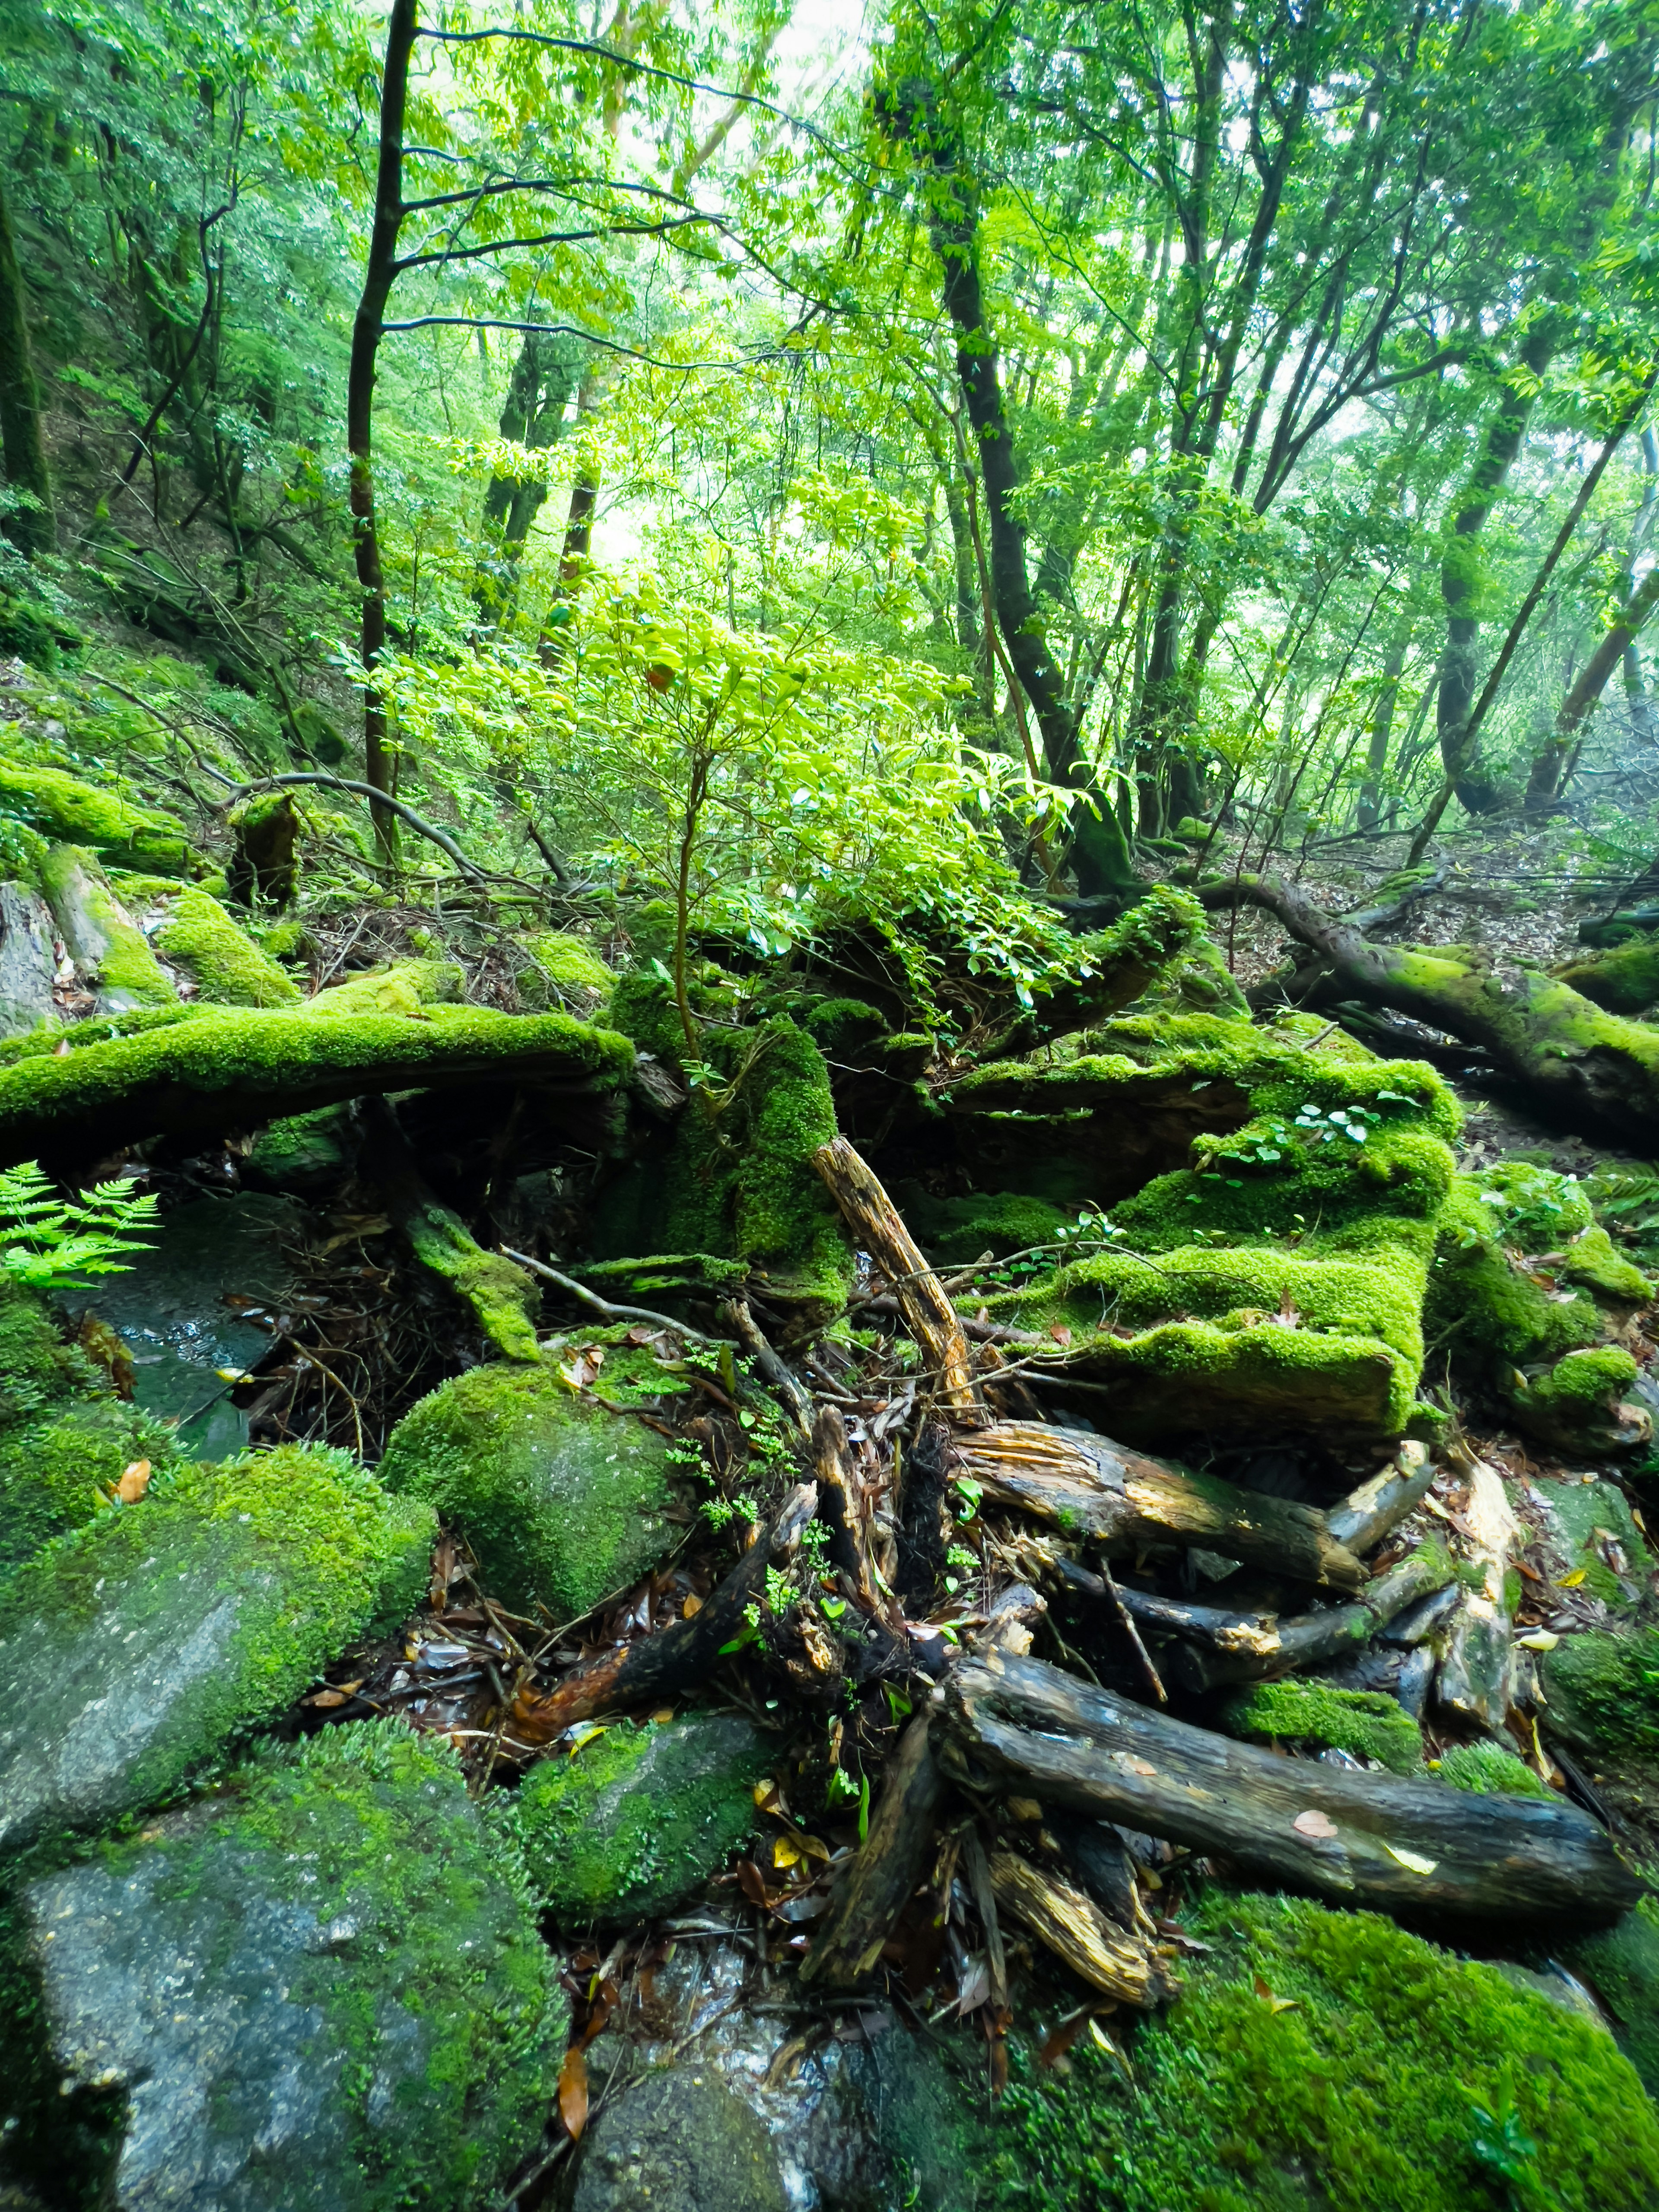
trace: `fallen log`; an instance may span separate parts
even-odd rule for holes
[[[1613,1918],[1643,1893],[1602,1831],[1577,1808],[1561,1802],[1463,1792],[1430,1780],[1407,1780],[1279,1756],[1151,1712],[1040,1662],[988,1653],[963,1660],[945,1683],[941,1764],[963,1786],[981,1793],[1008,1790],[1054,1802],[1234,1862],[1256,1876],[1335,1899],[1411,1917],[1544,1922],[1565,1928]]]
[[[991,1883],[998,1906],[1028,1929],[1084,1981],[1118,2001],[1148,2009],[1176,1994],[1176,1987],[1155,1948],[1143,1937],[1116,1928],[1088,1895],[1012,1853],[1000,1850],[990,1858]]]
[[[932,1848],[945,1783],[930,1740],[930,1717],[925,1713],[912,1718],[884,1773],[883,1790],[865,1841],[840,1878],[828,1912],[800,1966],[799,1981],[835,1990],[852,1988],[869,1976],[915,1890]]]
[[[1158,1541],[1202,1546],[1228,1557],[1316,1583],[1357,1589],[1368,1577],[1364,1564],[1330,1534],[1324,1516],[1311,1508],[1248,1491],[1221,1480],[1127,1451],[1101,1436],[1034,1424],[1005,1423],[957,1440],[954,1472],[975,1482],[994,1502],[1013,1505],[1113,1548],[1126,1549]]]
[[[1468,1462],[1470,1490],[1462,1519],[1472,1535],[1472,1558],[1483,1577],[1480,1588],[1467,1590],[1450,1626],[1446,1649],[1435,1674],[1435,1692],[1437,1705],[1461,1718],[1490,1729],[1500,1729],[1508,1711],[1511,1662],[1510,1608],[1507,1591],[1510,1549],[1521,1534],[1498,1473],[1487,1462],[1471,1457]]]
[[[1401,1443],[1393,1461],[1325,1515],[1329,1534],[1357,1554],[1364,1555],[1404,1520],[1426,1494],[1433,1481],[1434,1468],[1424,1445],[1408,1439]]]
[[[905,1322],[938,1377],[940,1401],[961,1419],[977,1418],[967,1340],[956,1310],[877,1177],[847,1139],[838,1137],[812,1153],[812,1164],[832,1194],[853,1236],[855,1248],[866,1251],[887,1279]]]
[[[817,1509],[817,1486],[809,1483],[792,1490],[778,1513],[696,1614],[636,1642],[623,1644],[578,1667],[547,1694],[521,1689],[509,1712],[510,1735],[521,1747],[545,1745],[578,1721],[684,1691],[708,1678],[726,1645],[741,1631],[745,1608],[758,1599],[768,1568],[781,1571],[793,1557],[803,1533]]]
[[[854,1489],[855,1478],[848,1463],[847,1435],[842,1415],[833,1405],[820,1405],[812,1425],[811,1442],[813,1472],[818,1487],[818,1512],[830,1533],[828,1554],[832,1564],[848,1578],[862,1609],[872,1613],[879,1608],[866,1547],[861,1507]]]
[[[1369,1584],[1354,1602],[1290,1619],[1194,1605],[1120,1586],[1121,1601],[1143,1627],[1181,1639],[1164,1657],[1164,1667],[1178,1687],[1191,1694],[1247,1680],[1275,1679],[1289,1673],[1323,1666],[1361,1649],[1408,1607],[1452,1582],[1453,1563],[1438,1547],[1415,1553]]]
[[[634,1058],[629,1040],[560,1015],[518,1017],[472,1007],[432,1006],[408,1014],[367,1014],[323,1020],[301,1010],[159,1008],[137,1033],[79,1042],[70,1032],[0,1069],[0,1165],[37,1158],[100,1155],[158,1134],[216,1136],[362,1096],[486,1080],[520,1083],[557,1092],[605,1094],[626,1082]]]

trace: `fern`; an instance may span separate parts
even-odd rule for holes
[[[152,1194],[134,1197],[120,1181],[97,1185],[87,1202],[62,1200],[35,1162],[0,1171],[0,1265],[15,1279],[37,1289],[84,1287],[83,1277],[123,1272],[130,1263],[117,1255],[148,1249],[138,1232],[155,1227],[158,1200]]]

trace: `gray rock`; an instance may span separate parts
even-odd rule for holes
[[[55,974],[54,928],[51,915],[39,895],[15,883],[0,884],[0,1036],[19,1036],[57,1018],[52,989]]]
[[[896,2025],[842,2048],[826,2094],[808,2122],[795,2153],[816,2188],[823,2212],[970,2212],[1000,2202],[1000,2192],[987,2173],[993,2142],[986,2121],[984,2042],[958,2030],[946,2038],[923,2036]]]
[[[82,981],[95,992],[95,1014],[106,1017],[178,1002],[175,984],[117,897],[92,852],[74,845],[52,845],[45,863],[46,890],[60,937]]]
[[[662,2069],[644,2077],[602,2112],[586,2142],[574,2200],[574,2212],[786,2212],[787,2201],[778,2160],[763,2123],[721,2084],[711,2068]]]
[[[0,1850],[35,1846],[61,1831],[100,1827],[124,1813],[162,1800],[250,1729],[288,1705],[350,1640],[378,1620],[392,1624],[414,1608],[424,1582],[434,1527],[429,1509],[387,1497],[341,1453],[292,1447],[226,1467],[185,1467],[157,1476],[139,1504],[107,1510],[23,1565],[0,1596]]]
[[[21,2180],[40,2186],[74,2126],[77,2103],[122,2093],[101,2203],[116,2212],[386,2212],[413,2203],[456,2212],[494,2199],[513,2165],[535,2148],[555,2083],[569,2015],[511,1859],[479,1822],[452,1756],[392,1722],[336,1730],[242,1770],[222,1796],[26,1887],[20,1903],[24,1970],[39,1981],[34,2064],[11,2075],[8,2164]]]

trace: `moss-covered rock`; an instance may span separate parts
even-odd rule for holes
[[[348,1102],[271,1122],[258,1133],[243,1169],[244,1180],[276,1192],[303,1194],[326,1189],[344,1180],[355,1167],[362,1143],[362,1131],[352,1103]]]
[[[143,1461],[162,1466],[173,1456],[173,1431],[153,1417],[112,1396],[70,1403],[40,1419],[0,1434],[0,1581],[40,1550],[50,1540],[93,1521],[100,1509],[100,1494],[113,1492],[127,1468]]]
[[[0,760],[0,805],[25,821],[50,841],[90,848],[112,864],[178,876],[188,872],[191,849],[177,825],[130,805],[112,792],[92,786],[59,769],[12,759]]]
[[[1548,1372],[1533,1379],[1522,1376],[1515,1379],[1510,1404],[1517,1421],[1531,1437],[1571,1453],[1603,1452],[1610,1454],[1637,1450],[1650,1441],[1651,1419],[1641,1407],[1623,1399],[1639,1370],[1633,1356],[1621,1347],[1608,1345],[1566,1352]]]
[[[1144,2023],[1133,2045],[1133,2080],[1080,2038],[1064,2079],[1019,2048],[1005,2111],[1014,2136],[996,2157],[1006,2206],[1044,2212],[1159,2212],[1176,2205],[1200,2212],[1465,2212],[1476,2204],[1555,2201],[1567,2212],[1648,2212],[1659,2200],[1659,2118],[1613,2041],[1569,2013],[1369,1913],[1337,1913],[1300,1901],[1212,1892],[1187,1924],[1213,1952],[1182,1961],[1186,1992],[1167,2014]]]
[[[434,1524],[428,1508],[387,1495],[339,1452],[291,1447],[218,1467],[189,1466],[156,1474],[142,1502],[113,1509],[54,1542],[19,1571],[0,1598],[0,1846],[15,1850],[69,1829],[100,1828],[124,1812],[159,1802],[219,1758],[242,1732],[287,1705],[351,1639],[377,1620],[390,1626],[412,1610],[423,1586]]]
[[[608,1003],[617,980],[615,973],[585,939],[570,933],[550,931],[534,933],[516,941],[526,959],[515,970],[514,979],[520,1002],[532,1012],[561,1006],[589,1019]]]
[[[1606,1229],[1598,1225],[1584,1230],[1569,1240],[1564,1252],[1561,1273],[1565,1280],[1588,1289],[1598,1300],[1615,1305],[1640,1306],[1654,1297],[1654,1285],[1643,1271],[1618,1250]]]
[[[1510,1494],[1541,1510],[1549,1554],[1547,1562],[1556,1580],[1569,1573],[1582,1573],[1586,1589],[1615,1611],[1636,1603],[1656,1565],[1622,1490],[1612,1482],[1536,1474]]]
[[[1577,959],[1553,970],[1556,978],[1609,1012],[1621,1015],[1638,1015],[1659,1003],[1659,935],[1636,934],[1595,957]]]
[[[93,854],[83,848],[66,845],[50,848],[43,867],[44,888],[64,945],[82,981],[95,992],[95,1012],[101,1016],[125,1014],[141,1008],[166,1006],[178,1000],[174,983],[158,961],[144,935],[121,903]]]
[[[72,1396],[84,1395],[94,1387],[94,1373],[85,1358],[64,1340],[43,1296],[0,1269],[0,1432],[8,1431]]]
[[[648,2072],[601,2114],[584,2147],[574,2199],[574,2212],[636,2212],[639,2207],[674,2212],[785,2212],[787,2203],[778,2159],[763,2121],[721,2082],[712,2068],[694,2066]]]
[[[695,1712],[669,1723],[636,1727],[623,1722],[587,1739],[574,1754],[550,1758],[530,1770],[512,1806],[511,1822],[539,1902],[565,1927],[610,1926],[653,1917],[691,1898],[752,1833],[756,1821],[752,1785],[765,1774],[772,1753],[748,1721],[728,1716]]]
[[[427,1501],[461,1532],[479,1559],[488,1589],[508,1603],[526,1609],[539,1600],[560,1620],[578,1617],[656,1562],[670,1541],[668,1445],[662,1437],[627,1415],[609,1413],[572,1387],[551,1364],[534,1368],[480,1367],[445,1383],[415,1407],[394,1429],[379,1471],[390,1490]]]
[[[118,878],[117,889],[135,907],[143,932],[172,966],[187,976],[204,1001],[233,1006],[273,1007],[299,1005],[302,997],[297,984],[243,930],[214,896],[200,887],[184,887],[152,878]]]
[[[1392,1698],[1382,1693],[1335,1688],[1315,1680],[1296,1679],[1254,1685],[1224,1699],[1217,1718],[1229,1734],[1247,1739],[1307,1743],[1340,1750],[1376,1761],[1398,1775],[1414,1775],[1423,1765],[1420,1728]]]
[[[1496,1742],[1482,1741],[1449,1747],[1441,1755],[1437,1770],[1441,1779],[1451,1786],[1475,1794],[1502,1794],[1547,1797],[1551,1794],[1547,1784],[1512,1751]]]
[[[500,1255],[483,1250],[453,1211],[433,1200],[400,1209],[399,1220],[417,1263],[462,1304],[477,1328],[487,1356],[531,1364],[540,1359],[535,1324],[540,1304],[539,1287],[526,1271]]]
[[[411,1014],[429,1007],[459,1003],[464,994],[465,973],[458,965],[434,958],[415,958],[356,973],[316,993],[305,1005],[306,1013],[320,1018]]]
[[[1567,1637],[1542,1659],[1541,1670],[1549,1729],[1577,1749],[1613,1759],[1633,1758],[1650,1766],[1659,1765],[1659,1628],[1644,1625],[1613,1633],[1594,1630]]]
[[[198,2202],[253,2212],[460,2212],[495,2202],[514,2166],[536,2146],[553,2092],[569,2014],[514,1861],[479,1820],[448,1748],[387,1721],[336,1730],[243,1768],[217,1796],[28,1885],[17,1917],[26,1972],[11,1991],[9,2166],[67,2209]],[[82,2148],[76,2122],[101,2103],[106,2114],[106,2176],[84,2171],[85,2192],[64,2186]]]
[[[1564,1961],[1571,1971],[1589,1978],[1612,2018],[1618,2040],[1651,2097],[1659,2099],[1659,1898],[1645,1897],[1613,1928],[1577,1939],[1564,1950]]]
[[[1041,1199],[1015,1193],[994,1192],[938,1200],[914,1184],[896,1201],[909,1229],[933,1263],[944,1267],[969,1266],[988,1250],[997,1259],[1047,1246],[1057,1254],[1075,1218]]]

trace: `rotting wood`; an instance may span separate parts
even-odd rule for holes
[[[1176,1993],[1157,1951],[1142,1937],[1127,1933],[1112,1923],[1088,1895],[1012,1853],[1000,1850],[990,1858],[990,1876],[996,1901],[1085,1981],[1119,2001],[1148,2009]]]
[[[1423,1444],[1407,1439],[1388,1465],[1326,1514],[1327,1524],[1331,1535],[1359,1556],[1367,1553],[1409,1515],[1425,1496],[1432,1482],[1435,1469]]]
[[[845,1425],[839,1410],[832,1405],[820,1405],[812,1426],[811,1441],[813,1471],[818,1491],[818,1513],[830,1532],[829,1558],[850,1581],[861,1607],[873,1613],[878,1606],[864,1540],[861,1512],[855,1477],[848,1462]]]
[[[1464,1461],[1470,1492],[1461,1518],[1470,1534],[1472,1562],[1483,1577],[1480,1588],[1468,1589],[1451,1624],[1445,1650],[1435,1674],[1435,1696],[1440,1707],[1488,1729],[1501,1728],[1508,1710],[1511,1660],[1510,1606],[1506,1589],[1510,1551],[1520,1534],[1498,1472],[1486,1462],[1466,1454]]]
[[[994,2005],[1000,2010],[1009,2002],[1006,1952],[990,1872],[988,1857],[976,1827],[969,1826],[963,1834],[962,1856],[974,1901],[983,1929],[991,1995]]]
[[[510,1711],[508,1727],[511,1738],[526,1747],[546,1744],[579,1721],[686,1689],[707,1678],[717,1662],[721,1650],[741,1629],[744,1609],[760,1593],[768,1567],[781,1571],[793,1557],[817,1507],[817,1486],[809,1483],[793,1489],[773,1520],[693,1618],[678,1621],[649,1637],[602,1654],[569,1674],[549,1694],[521,1692]]]
[[[938,1377],[939,1400],[961,1421],[982,1418],[975,1399],[967,1340],[955,1309],[877,1177],[847,1139],[838,1137],[813,1153],[811,1162],[835,1198],[858,1248],[868,1252],[888,1281],[905,1322]]]
[[[1463,1792],[1431,1780],[1407,1780],[1279,1756],[1147,1711],[1040,1662],[988,1653],[961,1661],[946,1682],[941,1760],[947,1772],[976,1791],[1006,1790],[1060,1803],[1203,1852],[1221,1854],[1254,1875],[1304,1891],[1405,1917],[1538,1923],[1561,1929],[1610,1919],[1635,1902],[1644,1887],[1619,1859],[1607,1836],[1578,1808],[1558,1801]]]
[[[930,1715],[922,1712],[911,1719],[884,1772],[882,1794],[864,1843],[842,1875],[824,1920],[800,1967],[800,1982],[835,1990],[855,1987],[871,1974],[921,1880],[933,1846],[945,1782],[930,1737]]]
[[[1005,1423],[957,1439],[956,1471],[976,1482],[994,1502],[1014,1505],[1104,1545],[1125,1547],[1160,1541],[1198,1545],[1230,1557],[1310,1581],[1352,1589],[1365,1583],[1368,1571],[1347,1547],[1331,1538],[1323,1515],[1313,1509],[1242,1489],[1224,1480],[1124,1450],[1103,1437],[1032,1424]]]
[[[745,1300],[734,1297],[720,1307],[720,1320],[729,1322],[737,1339],[783,1404],[802,1437],[809,1436],[811,1431],[813,1404],[811,1394],[780,1356],[757,1324]]]

